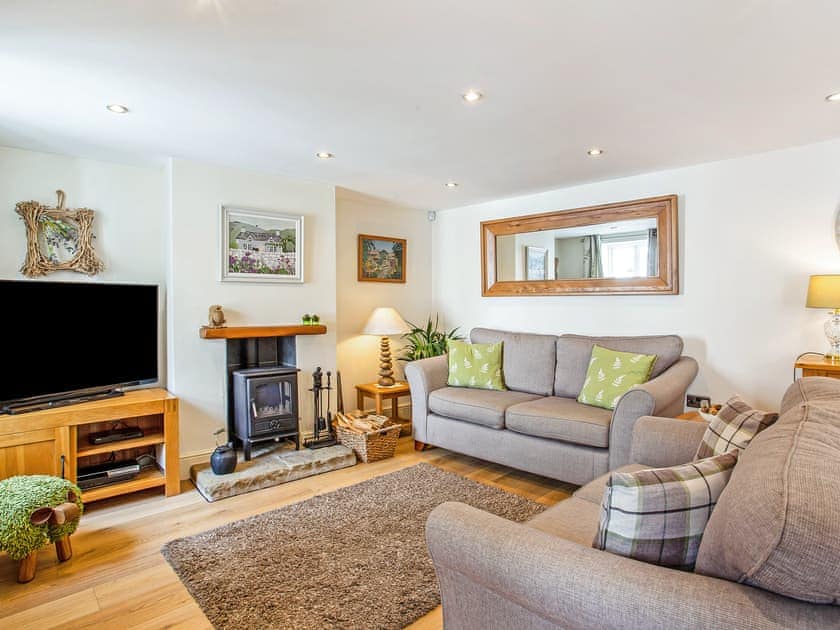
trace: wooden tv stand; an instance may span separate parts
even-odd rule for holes
[[[82,499],[86,503],[153,487],[164,487],[166,497],[180,492],[178,428],[178,399],[163,388],[132,390],[122,396],[15,415],[0,416],[0,479],[16,475],[33,474],[46,474],[65,477],[75,482],[79,465],[103,463],[113,454],[117,458],[133,458],[142,453],[155,454],[159,468],[143,471],[134,479],[84,490]],[[108,429],[118,422],[141,427],[144,432],[144,437],[95,445],[89,443],[88,434]]]

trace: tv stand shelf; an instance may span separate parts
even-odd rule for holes
[[[89,456],[113,452],[117,450],[124,450],[165,444],[164,433],[160,431],[148,432],[142,438],[134,438],[118,441],[100,444],[79,444],[77,452],[77,457]]]
[[[96,487],[83,491],[83,501],[90,502],[108,498],[128,493],[166,485],[166,479],[164,473],[159,470],[144,470],[136,477],[130,480],[103,486]]]
[[[0,479],[15,475],[36,474],[63,475],[75,483],[79,466],[104,462],[113,454],[116,459],[132,459],[141,453],[155,454],[158,468],[143,470],[133,479],[83,490],[83,501],[89,502],[150,488],[163,486],[166,496],[178,494],[180,489],[178,431],[178,399],[162,388],[127,391],[124,396],[0,417]],[[105,429],[119,422],[144,429],[144,437],[93,445],[87,439],[88,434]]]

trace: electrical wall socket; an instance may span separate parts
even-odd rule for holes
[[[699,408],[705,405],[709,406],[710,402],[710,396],[701,396],[697,395],[687,394],[686,397],[686,406],[693,408]]]

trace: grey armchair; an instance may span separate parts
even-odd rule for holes
[[[581,488],[571,497],[521,525],[460,503],[445,503],[434,510],[427,521],[426,538],[440,584],[446,630],[487,630],[506,628],[624,629],[723,628],[775,629],[840,627],[840,606],[811,604],[735,582],[644,563],[591,548],[597,529],[600,503],[606,475]],[[691,460],[706,427],[705,423],[644,416],[634,424],[629,458],[646,464],[624,465],[623,470],[676,465]]]

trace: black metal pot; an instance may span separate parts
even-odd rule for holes
[[[229,444],[216,447],[211,456],[210,461],[213,472],[218,475],[230,474],[235,470],[237,462],[237,457],[235,449]]]

